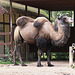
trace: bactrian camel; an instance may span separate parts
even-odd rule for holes
[[[73,21],[72,20],[70,16],[69,18],[66,14],[61,15],[59,18],[58,17],[55,21],[55,24],[53,25],[47,18],[43,17],[39,17],[35,19],[29,18],[31,17],[23,16],[19,17],[16,21],[17,26],[16,27],[14,31],[14,37],[15,45],[13,55],[14,65],[17,65],[15,58],[16,54],[17,55],[20,61],[22,66],[26,66],[23,62],[21,58],[20,48],[22,43],[24,42],[22,41],[28,42],[26,43],[36,44],[38,48],[38,61],[37,65],[38,67],[42,66],[41,63],[41,59],[42,51],[45,50],[47,54],[47,62],[48,66],[53,66],[50,62],[49,56],[50,54],[50,49],[54,46],[62,46],[67,43],[68,39],[70,36],[70,30],[69,23]]]

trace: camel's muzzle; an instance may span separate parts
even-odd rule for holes
[[[70,17],[68,17],[67,22],[69,23],[73,23],[73,19]]]

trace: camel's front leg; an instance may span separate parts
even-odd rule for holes
[[[20,51],[21,47],[20,43],[19,45],[18,43],[16,53],[20,61],[22,66],[28,66],[24,64],[22,60]]]
[[[48,66],[55,66],[50,63],[50,50],[47,50],[47,62]]]
[[[42,52],[39,48],[38,51],[38,58],[37,67],[42,67],[44,65],[41,65],[41,58]]]

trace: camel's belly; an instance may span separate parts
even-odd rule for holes
[[[21,32],[21,35],[25,41],[31,43],[35,42],[35,36],[37,35],[33,35],[31,32],[25,33]],[[29,35],[29,33],[30,33],[30,34]]]
[[[35,38],[38,33],[38,30],[32,25],[27,27],[26,27],[20,30],[20,33],[23,38],[26,42],[31,43],[35,42]]]

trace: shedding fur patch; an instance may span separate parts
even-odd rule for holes
[[[46,48],[47,44],[47,42],[45,38],[36,37],[36,45],[39,49],[43,50],[41,49]]]
[[[49,22],[47,21],[49,20],[44,17],[39,17],[35,19],[34,22],[34,27],[39,28],[37,27],[41,27],[45,22]]]
[[[34,27],[38,28],[39,27],[43,24],[41,23],[40,23],[37,21],[34,22]]]

